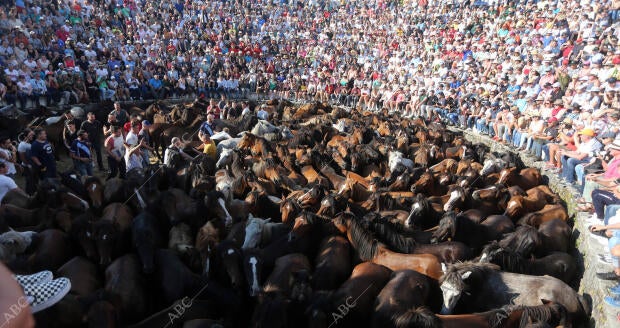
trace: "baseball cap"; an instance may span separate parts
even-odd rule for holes
[[[592,137],[594,137],[596,133],[595,132],[593,129],[589,128],[585,128],[578,132],[579,135],[584,135]]]

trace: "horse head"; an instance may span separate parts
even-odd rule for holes
[[[463,188],[459,186],[453,186],[450,190],[450,197],[446,202],[443,207],[443,210],[446,212],[454,210],[455,207],[458,206],[462,205],[465,200],[466,193],[465,192],[464,188]]]
[[[500,172],[500,176],[497,182],[499,184],[506,184],[513,179],[516,173],[516,167],[512,167],[508,168],[503,168]]]
[[[249,217],[246,223],[245,232],[245,236],[243,244],[241,249],[246,249],[257,248],[260,246],[262,231],[264,228],[266,223],[270,221],[270,219],[265,220],[260,218],[256,218],[249,214]]]
[[[233,149],[223,149],[220,154],[220,156],[217,162],[216,163],[216,168],[219,169],[231,164],[232,162],[234,151]]]
[[[242,288],[244,281],[244,277],[242,270],[240,266],[241,260],[241,254],[239,250],[232,241],[228,240],[224,240],[217,245],[216,251],[221,264],[220,267],[223,268],[230,281],[231,286],[233,289],[237,289]]]
[[[432,233],[431,243],[435,243],[447,240],[448,238],[452,238],[456,235],[457,225],[458,220],[455,212],[446,212],[440,221],[437,229]]]
[[[464,294],[469,292],[467,291],[472,288],[470,281],[473,279],[473,276],[479,276],[483,274],[487,271],[496,270],[500,269],[497,265],[486,263],[463,262],[450,265],[446,267],[442,264],[442,267],[444,274],[439,281],[441,290],[443,295],[443,305],[440,313],[444,315],[451,314],[458,302]]]
[[[490,243],[486,245],[485,245],[478,259],[479,264],[480,263],[492,263],[496,256],[500,253],[504,251],[501,247],[497,241],[494,241]]]
[[[429,202],[423,194],[417,194],[414,198],[410,213],[405,222],[405,226],[412,227],[416,225],[416,220],[426,215],[427,215],[430,206]]]

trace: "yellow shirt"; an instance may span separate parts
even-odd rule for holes
[[[213,140],[209,140],[209,142],[202,145],[204,146],[203,150],[203,153],[210,157],[214,159],[216,159],[217,155],[217,148]]]

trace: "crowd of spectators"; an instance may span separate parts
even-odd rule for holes
[[[416,115],[473,130],[542,159],[568,183],[581,185],[584,196],[582,210],[597,210],[592,219],[594,232],[612,228],[602,207],[620,203],[618,155],[620,100],[620,0],[514,1],[469,1],[385,0],[339,1],[314,0],[232,1],[59,0],[53,2],[38,0],[17,0],[0,7],[0,101],[25,108],[29,101],[36,106],[43,97],[48,105],[94,102],[105,100],[130,100],[193,96],[215,99],[262,97],[325,101],[362,109],[399,111],[404,115]],[[121,130],[115,126],[109,129],[104,147],[112,173],[123,171]],[[605,237],[612,251],[620,242],[620,237],[609,231]],[[86,162],[93,158],[75,147],[73,160]],[[620,262],[607,254],[600,261],[616,265],[616,280],[620,274]],[[610,297],[607,303],[620,308],[620,297]],[[137,163],[140,155],[136,150],[128,162]],[[86,140],[88,132],[84,130],[79,140]],[[44,136],[36,135],[38,142],[44,142]],[[141,126],[130,126],[134,134]],[[102,167],[98,149],[98,165]],[[613,293],[620,294],[619,286]]]

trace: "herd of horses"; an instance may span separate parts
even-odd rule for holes
[[[485,145],[473,144],[441,125],[379,112],[346,111],[317,103],[300,106],[274,102],[267,105],[272,122],[257,120],[252,114],[235,120],[217,120],[218,160],[200,155],[188,163],[176,157],[170,166],[153,165],[128,172],[126,179],[113,178],[104,183],[96,177],[82,179],[73,172],[61,173],[61,178],[42,181],[32,198],[9,191],[0,209],[0,230],[2,243],[25,244],[4,260],[15,273],[29,273],[48,269],[71,280],[72,291],[53,307],[36,315],[38,325],[48,327],[479,327],[567,327],[587,324],[592,306],[570,286],[579,278],[572,255],[570,219],[559,197],[546,186],[538,169],[517,167],[515,155],[494,153]],[[202,117],[199,110],[204,104],[196,103],[169,108],[155,103],[140,114],[154,121],[152,134],[161,148],[173,136],[193,137]]]

